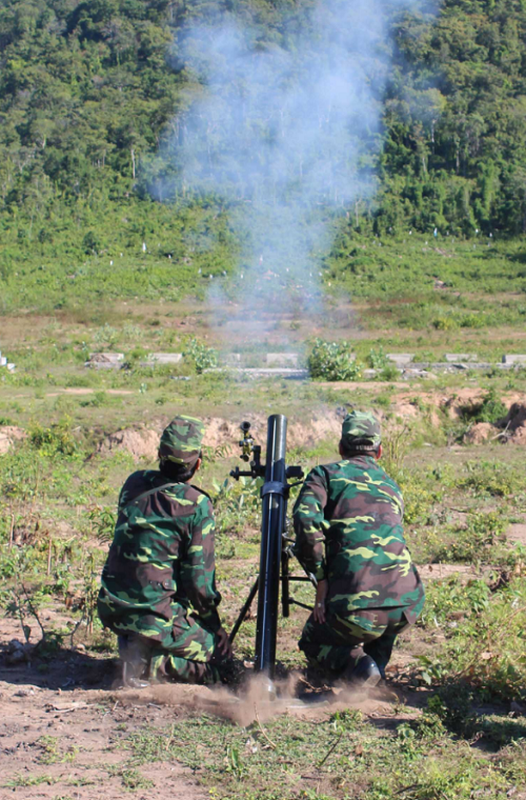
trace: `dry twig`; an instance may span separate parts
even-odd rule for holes
[[[256,722],[261,733],[272,749],[275,750],[277,746],[269,737],[262,725],[259,718],[257,707],[257,703],[254,703],[255,717]]]

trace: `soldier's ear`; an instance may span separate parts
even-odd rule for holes
[[[202,464],[202,459],[200,456],[197,460],[194,472],[194,474],[197,473],[200,468]]]
[[[378,447],[378,448],[375,455],[376,460],[378,460],[382,457],[383,451],[383,450],[381,443]]]

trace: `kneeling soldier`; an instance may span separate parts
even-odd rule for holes
[[[206,493],[188,483],[201,465],[201,445],[204,432],[203,422],[191,417],[179,416],[171,422],[161,436],[159,451],[159,470],[136,471],[126,481],[120,494],[115,535],[103,571],[97,611],[103,624],[118,634],[124,681],[129,685],[140,685],[143,678],[170,680],[193,683],[210,683],[219,679],[217,664],[232,655],[227,634],[221,626],[217,610],[221,597],[215,586],[214,520],[211,502]]]
[[[382,453],[379,423],[372,414],[356,411],[347,415],[343,423],[339,449],[341,461],[312,469],[306,479],[294,508],[294,523],[296,534],[296,552],[300,561],[318,580],[315,610],[305,625],[299,645],[311,664],[330,677],[375,684],[384,676],[396,637],[407,625],[415,622],[424,604],[424,590],[405,542],[402,525],[404,505],[400,487],[376,464]]]

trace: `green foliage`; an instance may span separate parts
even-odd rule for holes
[[[524,481],[521,475],[508,464],[504,462],[481,460],[471,460],[466,463],[467,475],[461,480],[459,486],[466,489],[479,496],[490,495],[494,497],[506,497],[518,489],[524,487]]]
[[[249,528],[255,528],[259,527],[261,509],[260,490],[264,480],[260,479],[253,480],[243,477],[238,481],[233,481],[227,478],[219,485],[217,481],[213,481],[214,495],[214,506],[217,517],[219,534],[240,535]]]
[[[209,197],[192,201],[173,196],[170,207],[152,202],[147,188],[166,168],[157,152],[170,132],[169,119],[184,112],[196,80],[187,69],[175,69],[165,53],[187,23],[213,19],[223,5],[217,0],[195,3],[131,3],[126,0],[74,5],[64,0],[38,0],[28,3],[6,0],[0,10],[2,69],[0,80],[0,225],[2,240],[0,311],[27,306],[52,309],[72,308],[85,315],[87,298],[96,308],[102,299],[121,297],[179,299],[182,293],[203,292],[207,276],[229,273],[239,250],[228,224],[228,211]],[[358,201],[351,216],[333,220],[338,239],[325,259],[326,274],[348,282],[354,296],[373,295],[386,306],[365,311],[398,320],[408,327],[433,327],[445,331],[494,325],[493,306],[457,295],[468,284],[490,294],[490,283],[510,282],[515,293],[525,287],[523,244],[519,244],[504,272],[497,269],[487,282],[497,232],[522,234],[526,224],[526,118],[523,86],[526,70],[522,53],[526,8],[503,0],[482,2],[444,2],[436,15],[389,11],[387,20],[394,62],[383,106],[384,150],[370,161],[383,183],[374,208]],[[259,50],[291,47],[290,31],[305,24],[311,1],[273,4],[264,0],[247,0],[229,5],[231,15],[257,22]],[[499,320],[519,324],[524,318],[524,303],[518,298],[498,307]],[[404,286],[428,295],[424,305],[415,297],[408,308],[391,303]],[[386,234],[410,236],[415,247],[390,252]],[[431,296],[436,275],[445,288],[440,299]],[[474,238],[461,252],[457,247],[458,236]],[[371,152],[377,152],[376,133],[371,133]],[[444,308],[445,296],[456,308]],[[417,241],[418,229],[428,237]]]
[[[194,337],[188,343],[182,354],[193,364],[197,373],[200,374],[206,369],[215,368],[218,364],[218,354],[216,350],[207,346]]]
[[[307,364],[311,377],[330,381],[357,380],[361,377],[361,370],[352,353],[350,344],[346,342],[328,342],[318,338],[314,341],[313,347],[308,357]]]
[[[462,409],[462,414],[464,418],[470,419],[475,422],[485,422],[495,424],[501,421],[507,415],[507,408],[499,397],[495,387],[491,387],[485,394],[482,400]]]
[[[371,348],[367,357],[366,360],[370,368],[378,370],[383,370],[392,365],[392,364],[385,354],[381,345],[377,348]]]
[[[60,454],[70,456],[75,453],[76,447],[76,443],[71,432],[71,422],[68,417],[64,417],[60,422],[55,423],[48,427],[43,427],[40,423],[36,422],[31,426],[29,433],[30,442],[35,449],[41,452],[43,456],[49,457]]]
[[[518,579],[491,595],[478,581],[462,590],[453,581],[440,586],[442,599],[431,597],[431,610],[425,611],[427,621],[433,613],[445,614],[454,617],[455,623],[449,626],[445,643],[439,655],[422,658],[424,680],[429,683],[436,682],[450,684],[460,679],[484,691],[487,697],[492,696],[509,699],[526,697],[526,657],[523,646],[517,652],[517,643],[522,643],[526,616],[526,592],[523,580]],[[460,606],[453,611],[454,604]]]

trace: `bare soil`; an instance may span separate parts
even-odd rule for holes
[[[315,720],[325,718],[336,710],[349,707],[358,709],[378,727],[387,728],[418,715],[426,697],[404,685],[404,675],[411,659],[399,651],[388,671],[398,682],[385,688],[356,693],[343,687],[315,691],[302,674],[292,675],[280,684],[280,699],[270,703],[264,681],[253,677],[237,694],[225,687],[213,688],[158,684],[139,691],[120,687],[120,671],[117,660],[87,653],[81,646],[78,650],[61,649],[53,657],[37,658],[28,647],[28,660],[8,665],[9,641],[21,638],[18,621],[4,616],[0,621],[0,715],[3,723],[0,729],[0,800],[14,798],[50,800],[61,797],[77,800],[92,800],[103,793],[112,800],[124,800],[130,796],[129,783],[139,782],[133,796],[140,800],[171,800],[184,796],[186,800],[203,800],[210,795],[200,787],[192,771],[170,757],[135,768],[129,761],[130,754],[125,745],[127,737],[148,727],[167,732],[171,748],[177,738],[177,721],[192,714],[206,712],[245,726],[257,719],[261,724],[275,714],[288,713]],[[49,626],[55,612],[51,610],[45,620]],[[56,624],[63,624],[62,614],[56,613]]]

